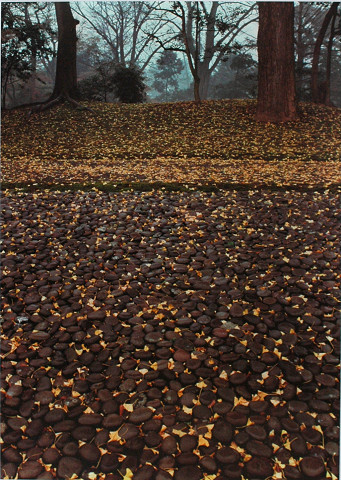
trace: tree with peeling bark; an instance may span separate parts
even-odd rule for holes
[[[295,120],[297,116],[297,110],[295,94],[294,36],[294,2],[259,2],[259,27],[257,43],[258,51],[258,98],[256,120],[266,122],[283,122]]]

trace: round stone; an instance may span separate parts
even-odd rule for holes
[[[83,459],[87,462],[91,464],[96,465],[101,455],[101,453],[98,447],[92,443],[91,444],[87,444],[83,445],[79,448],[79,453],[82,458]]]
[[[43,466],[37,461],[33,460],[29,460],[27,461],[21,465],[18,471],[18,475],[19,479],[36,479],[38,476],[43,470]]]
[[[218,449],[215,456],[218,461],[224,464],[237,463],[239,459],[240,455],[237,451],[230,447],[225,447]]]
[[[301,472],[309,478],[321,478],[324,473],[325,475],[325,466],[323,461],[320,457],[315,457],[309,456],[302,458],[302,459],[300,463]]]
[[[264,441],[267,437],[267,434],[265,430],[262,426],[258,425],[249,425],[251,426],[247,426],[245,430],[250,436],[256,440],[260,441]]]
[[[81,473],[83,468],[81,460],[77,458],[69,456],[64,456],[66,457],[61,458],[58,464],[57,472],[58,476],[59,476],[66,479],[72,477],[72,475],[80,476]]]
[[[202,472],[199,467],[192,465],[188,465],[190,466],[183,466],[176,471],[175,474],[175,480],[190,480],[188,479],[195,480],[201,480],[202,478]]]
[[[148,420],[153,416],[153,411],[151,410],[147,407],[140,407],[136,409],[129,415],[129,421],[135,424],[139,424]]]
[[[260,456],[258,457],[254,457],[246,463],[246,470],[250,478],[264,478],[271,477],[273,473],[272,463],[269,459],[265,457]]]
[[[176,453],[177,451],[177,443],[174,437],[170,436],[168,436],[162,440],[161,446],[161,450],[167,455],[171,455]]]
[[[219,441],[223,444],[229,443],[232,439],[233,433],[231,425],[226,421],[222,420],[218,420],[215,424],[212,430],[212,434],[215,439]]]
[[[179,445],[181,452],[190,452],[196,449],[198,443],[198,439],[196,436],[192,435],[185,435],[181,437],[179,441]]]

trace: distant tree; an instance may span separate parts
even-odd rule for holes
[[[294,2],[259,2],[259,27],[257,44],[258,50],[258,97],[256,119],[260,121],[271,122],[282,122],[294,120],[297,115],[295,92],[294,38]]]
[[[82,99],[98,101],[105,102],[112,100],[112,94],[114,90],[113,77],[114,70],[112,64],[108,64],[103,62],[96,69],[96,73],[85,78],[78,82],[78,87],[80,96]]]
[[[210,79],[213,72],[224,57],[241,50],[242,46],[237,38],[244,30],[246,26],[257,20],[255,13],[256,3],[228,2],[177,1],[170,6],[162,4],[156,11],[168,18],[169,31],[154,37],[164,49],[184,52],[193,78],[194,96],[196,101],[207,98]]]
[[[120,102],[125,103],[141,103],[145,101],[146,97],[145,90],[146,90],[146,86],[144,82],[144,78],[142,72],[138,68],[133,66],[129,67],[126,67],[122,65],[116,65],[114,73],[112,77],[113,92],[116,97]]]
[[[312,102],[328,104],[330,103],[330,81],[331,59],[331,53],[333,40],[335,32],[335,25],[337,14],[337,10],[340,2],[332,2],[327,12],[322,23],[320,30],[317,37],[313,53],[312,70],[311,82],[312,86]],[[331,23],[331,32],[328,47],[327,69],[325,81],[319,84],[318,78],[319,74],[319,68],[318,70],[321,46],[325,37],[328,28]]]
[[[17,83],[27,82],[35,74],[37,67],[37,60],[49,56],[52,52],[49,42],[49,38],[54,33],[50,23],[47,19],[42,20],[40,14],[47,6],[47,2],[3,2],[1,6],[1,76],[2,102],[2,107],[5,108],[6,104],[6,96],[8,93],[8,88],[11,84],[14,93]],[[33,80],[31,84],[32,90],[34,87]]]
[[[323,3],[299,2],[295,7],[295,12],[294,29],[295,35],[294,39],[295,49],[295,61],[296,91],[297,99],[303,101],[311,100],[311,66],[314,47],[317,35],[325,13],[325,9],[328,4]]]
[[[120,64],[129,67],[133,67],[138,66],[143,73],[154,56],[161,49],[160,45],[156,44],[152,37],[161,31],[165,23],[164,18],[157,21],[153,20],[152,14],[158,2],[132,1],[109,1],[101,2],[95,1],[93,2],[87,2],[86,9],[82,7],[82,2],[74,2],[73,8],[75,12],[86,20],[86,24],[89,25],[92,33],[96,33],[101,41],[102,47],[110,53],[111,60],[116,64]],[[148,25],[149,33],[145,33]]]
[[[331,3],[317,2],[299,2],[295,7],[295,57],[296,71],[296,91],[297,99],[301,101],[312,101],[312,70],[313,56],[317,39],[326,15],[331,6]],[[321,100],[324,96],[327,103],[332,103],[341,106],[341,91],[339,79],[341,74],[341,67],[340,4],[335,16],[333,16],[327,29],[323,41],[320,46],[318,61],[316,56],[317,72],[317,81],[318,89],[321,94]]]
[[[244,53],[231,56],[227,61],[220,64],[212,78],[210,92],[210,97],[219,99],[224,98],[253,98],[256,96],[257,86],[257,63],[250,54]]]
[[[162,94],[162,96],[166,101],[169,100],[174,93],[176,89],[178,84],[177,79],[178,75],[180,74],[184,67],[183,62],[178,58],[176,53],[172,51],[163,51],[156,63],[157,65],[157,71],[154,75],[155,79],[153,83],[153,87]]]

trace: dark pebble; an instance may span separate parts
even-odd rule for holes
[[[207,406],[201,405],[195,405],[197,406],[193,407],[193,415],[195,418],[204,419],[209,419],[211,416],[211,411]]]
[[[188,452],[192,451],[196,449],[198,443],[198,439],[196,436],[190,435],[185,435],[180,438],[179,443],[181,453],[182,452]]]
[[[238,464],[229,464],[231,465],[226,465],[223,467],[223,471],[226,476],[217,477],[217,480],[219,479],[224,480],[240,480],[242,472],[242,468],[243,467]]]
[[[222,443],[228,443],[232,440],[233,432],[230,424],[226,421],[222,420],[218,420],[215,424],[212,430],[212,434],[214,438]]]
[[[215,461],[212,457],[208,456],[205,456],[200,459],[200,465],[203,469],[205,471],[209,473],[213,473],[217,471],[217,465]]]
[[[199,459],[197,455],[196,455],[192,452],[184,452],[186,453],[181,453],[176,457],[176,461],[178,465],[195,465],[198,463]]]
[[[249,435],[256,440],[263,441],[267,438],[267,434],[265,429],[262,426],[258,425],[248,425],[245,430],[248,434]]]
[[[153,478],[154,476],[155,471],[152,465],[145,465],[141,467],[134,473],[134,480],[149,480]]]
[[[290,465],[286,465],[283,471],[286,478],[290,480],[300,480],[302,479],[302,475],[299,469],[296,467]]]
[[[126,423],[120,427],[120,428],[118,432],[121,438],[127,441],[128,440],[135,437],[139,435],[140,432],[138,427],[132,424]]]
[[[79,453],[82,458],[83,459],[87,462],[93,465],[96,465],[101,455],[101,453],[99,449],[92,442],[91,444],[87,444],[83,445],[79,448]]]
[[[309,478],[321,478],[324,473],[325,475],[325,467],[324,463],[322,459],[317,457],[307,456],[302,459],[300,463],[300,467],[303,474],[307,476]]]
[[[71,429],[72,436],[77,440],[80,440],[85,442],[89,442],[94,436],[96,432],[96,431],[93,427],[89,426],[81,426]]]
[[[227,413],[225,416],[226,421],[230,424],[237,427],[241,427],[246,425],[247,421],[247,417],[245,414],[237,412],[235,409],[234,411]]]
[[[147,407],[139,407],[134,410],[129,416],[129,421],[136,424],[139,424],[148,420],[153,416],[153,411],[151,410]]]
[[[237,463],[239,459],[240,455],[237,451],[230,447],[224,447],[217,450],[215,457],[218,461],[224,464]]]
[[[272,449],[263,442],[261,442],[254,440],[249,440],[246,444],[245,446],[248,452],[253,456],[258,456],[260,455],[269,458],[271,458],[273,454]]]
[[[195,480],[201,480],[203,476],[201,471],[199,467],[190,465],[191,466],[184,466],[178,469],[175,473],[175,480],[190,480],[188,479]]]
[[[81,473],[83,468],[81,460],[77,458],[68,456],[65,456],[59,461],[57,470],[57,474],[61,477],[66,479],[72,477],[72,475],[80,476]]]
[[[304,439],[308,442],[314,445],[319,444],[322,440],[322,434],[317,430],[312,427],[307,427],[301,431],[301,434]]]
[[[166,455],[170,455],[176,453],[177,449],[177,443],[174,437],[170,436],[168,436],[162,440],[161,447],[162,453],[163,451]]]
[[[37,479],[38,475],[43,471],[43,466],[38,461],[32,460],[28,460],[19,467],[18,474],[19,479]]]
[[[254,457],[246,463],[246,470],[248,475],[252,478],[264,478],[271,477],[273,473],[272,462],[268,458],[259,456],[260,457]]]

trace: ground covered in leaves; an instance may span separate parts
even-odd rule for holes
[[[300,104],[300,121],[278,125],[258,123],[254,121],[255,101],[204,101],[199,105],[192,102],[165,104],[126,105],[96,104],[91,106],[97,113],[74,110],[64,106],[33,116],[28,120],[26,110],[4,112],[2,122],[2,172],[4,184],[34,184],[107,183],[114,184],[122,182],[174,182],[197,185],[208,184],[299,186],[329,186],[341,183],[341,109]]]
[[[268,191],[255,188],[247,191],[187,192],[65,192],[8,190],[3,193],[3,248],[2,401],[2,478],[120,480],[193,480],[336,479],[338,474],[339,358],[339,269],[340,203],[337,191]],[[39,132],[46,118],[58,118],[58,109],[33,120],[29,126],[23,125],[23,114],[13,115],[21,129],[22,141],[10,144],[6,122],[4,126],[5,179],[30,182],[34,171],[38,181],[57,165],[80,165],[79,160],[90,162],[95,141],[104,142],[100,129],[72,150],[66,141],[66,124],[61,140],[49,129]],[[324,135],[309,148],[302,129],[302,139],[296,138],[297,152],[286,152],[290,163],[298,152],[304,164],[313,163],[325,172],[338,161],[336,143],[328,151],[323,147]],[[213,159],[219,130],[211,127],[212,143],[200,134],[200,124],[191,137],[183,135],[182,139]],[[114,147],[124,155],[140,149],[134,124],[126,124],[127,145],[113,137],[106,162],[112,162]],[[171,141],[172,129],[163,134],[164,151],[174,151]],[[250,144],[245,143],[245,163],[248,152],[263,151],[250,136]],[[60,176],[69,182],[76,170],[62,168]],[[242,146],[222,129],[221,141]],[[316,182],[336,182],[334,175],[321,179],[319,170],[315,171]],[[122,175],[115,159],[110,175]],[[162,141],[151,131],[148,145]],[[146,116],[141,113],[140,126],[146,133]],[[69,122],[70,136],[79,127],[78,123]],[[281,136],[266,150],[276,152]],[[85,121],[95,126],[98,119],[88,116]],[[106,135],[114,129],[114,125],[102,126]],[[29,131],[37,150],[29,149]],[[264,136],[274,127],[260,126]],[[201,118],[209,128],[214,118]],[[283,126],[278,130],[289,136],[289,130]],[[146,158],[146,176],[152,175]],[[178,124],[178,139],[185,125]],[[49,152],[54,141],[56,156]],[[258,161],[266,162],[264,151]],[[188,170],[189,177],[199,172]]]

